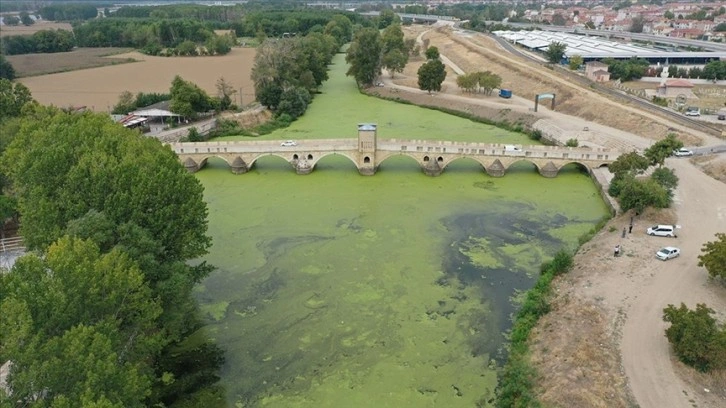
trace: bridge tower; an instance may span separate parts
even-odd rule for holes
[[[375,154],[377,147],[377,125],[370,123],[362,123],[358,125],[358,170],[361,175],[374,175],[377,167]]]

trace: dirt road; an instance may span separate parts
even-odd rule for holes
[[[721,312],[722,320],[726,304],[723,288],[719,291],[713,283],[708,282],[705,270],[697,266],[697,258],[703,243],[714,239],[714,233],[726,231],[726,185],[703,174],[685,159],[669,159],[666,164],[675,170],[680,180],[675,197],[675,208],[678,218],[677,222],[683,226],[680,236],[672,241],[664,238],[650,237],[654,241],[679,247],[682,252],[682,256],[672,261],[663,262],[652,259],[652,263],[656,264],[652,275],[642,287],[638,287],[631,305],[625,310],[626,317],[621,345],[623,363],[633,394],[641,407],[670,407],[675,408],[714,407],[710,392],[703,391],[707,386],[692,390],[676,374],[668,342],[664,335],[667,324],[662,321],[662,310],[669,304],[678,305],[682,302],[692,309],[699,303],[704,303]]]
[[[543,318],[533,336],[533,360],[540,375],[538,383],[543,401],[553,406],[572,407],[629,407],[636,404],[643,408],[717,407],[726,406],[726,375],[713,377],[699,375],[674,359],[663,331],[667,326],[662,320],[662,310],[669,304],[679,305],[682,301],[692,308],[699,302],[719,311],[717,318],[726,321],[726,288],[708,281],[706,271],[696,265],[702,244],[713,239],[716,232],[726,232],[726,185],[704,174],[688,158],[667,159],[666,165],[674,169],[680,180],[672,210],[645,214],[634,218],[635,225],[632,233],[623,238],[620,232],[630,221],[630,214],[617,216],[592,240],[584,245],[575,257],[575,270],[555,283],[555,295],[552,312]],[[417,66],[410,67],[397,79],[384,78],[389,97],[405,93],[417,103],[435,100],[469,104],[469,109],[509,110],[528,115],[536,128],[548,131],[563,142],[573,136],[584,144],[614,148],[624,151],[644,149],[654,141],[652,133],[644,137],[622,130],[622,123],[617,123],[618,129],[546,109],[532,113],[533,102],[515,97],[510,100],[478,96],[472,98],[460,93],[454,83],[455,73],[463,70],[454,63],[455,58],[442,52],[443,60],[452,67],[441,93],[434,96],[422,96],[422,92],[413,87]],[[671,239],[646,236],[645,229],[650,223],[672,223],[683,225],[679,238]],[[666,262],[657,261],[653,255],[659,248],[667,245],[679,246],[683,252],[680,258]],[[720,144],[724,141],[689,130],[686,139],[708,146]],[[635,115],[659,120],[661,126],[668,129],[680,128],[629,106],[622,117]],[[431,36],[431,45],[451,50],[452,37]],[[617,244],[623,245],[625,255],[614,259],[612,249]],[[510,60],[512,56],[503,56],[499,60]],[[608,115],[617,121],[618,115]]]

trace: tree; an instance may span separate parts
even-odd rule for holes
[[[559,13],[558,13],[554,15],[552,19],[552,25],[561,26],[567,25],[566,24],[567,22],[565,18]]]
[[[582,56],[578,55],[574,55],[569,58],[569,62],[568,64],[570,69],[574,71],[575,70],[579,69],[581,65],[582,65],[584,60],[583,60]]]
[[[622,154],[612,163],[608,167],[609,171],[617,176],[619,175],[628,174],[636,175],[641,174],[649,167],[649,160],[634,151],[633,152]]]
[[[460,75],[456,78],[456,82],[458,87],[466,92],[473,92],[477,90],[478,84],[478,76],[474,73],[470,73],[468,74]]]
[[[503,79],[499,76],[490,72],[489,70],[484,72],[477,72],[476,75],[479,87],[484,89],[485,94],[490,95],[493,89],[500,87]]]
[[[232,47],[235,43],[235,39],[230,35],[213,35],[207,40],[205,46],[209,54],[214,55],[226,55],[231,51]]]
[[[716,241],[711,241],[704,244],[701,250],[702,254],[699,257],[699,261],[698,266],[706,268],[711,277],[719,277],[722,279],[726,279],[726,233],[716,233]]]
[[[20,18],[16,16],[7,16],[3,18],[4,23],[9,26],[16,26],[20,24]]]
[[[567,46],[565,43],[559,42],[551,42],[546,50],[545,55],[547,59],[550,63],[560,63],[565,53]]]
[[[667,190],[672,193],[673,190],[677,187],[679,179],[675,174],[673,170],[665,167],[660,167],[655,169],[651,175],[651,178],[661,186]]]
[[[312,99],[311,95],[305,88],[299,87],[295,87],[284,91],[281,95],[280,102],[277,111],[277,115],[287,114],[294,120],[303,115],[306,110],[308,105]]]
[[[623,179],[620,193],[618,196],[622,211],[627,211],[634,208],[638,213],[642,213],[647,207],[664,208],[668,207],[671,202],[669,191],[664,188],[653,179],[639,180],[632,177],[627,177]]]
[[[213,109],[214,105],[210,98],[205,91],[198,87],[197,85],[183,79],[178,75],[173,79],[170,91],[171,98],[170,107],[171,111],[180,115],[191,118],[196,118],[199,112],[206,112]]]
[[[675,134],[671,133],[665,138],[656,142],[644,151],[644,156],[650,160],[650,165],[653,166],[657,165],[662,167],[666,158],[671,156],[673,152],[683,147],[683,143],[677,139]]]
[[[674,14],[671,10],[667,10],[664,14],[664,18],[671,20],[675,19],[675,15]]]
[[[726,367],[726,353],[723,353],[726,349],[726,332],[723,328],[719,329],[715,319],[710,315],[715,312],[704,304],[697,304],[695,311],[690,309],[683,303],[677,308],[670,303],[663,311],[663,320],[672,324],[666,331],[666,335],[680,361],[702,371],[709,371],[710,369]]]
[[[596,28],[594,22],[592,21],[587,21],[585,24],[585,28],[590,29],[592,29],[591,30]]]
[[[188,328],[187,324],[193,317],[193,303],[189,295],[193,286],[209,273],[209,266],[202,264],[188,265],[186,261],[203,256],[212,242],[207,235],[206,206],[203,201],[203,189],[200,182],[179,165],[177,156],[158,141],[119,126],[106,115],[93,113],[67,114],[55,108],[29,105],[14,138],[3,154],[0,166],[11,181],[22,217],[21,233],[28,248],[41,251],[67,233],[71,221],[79,220],[80,225],[74,226],[74,231],[83,230],[82,225],[99,225],[88,214],[92,209],[101,213],[112,223],[111,244],[121,248],[137,262],[153,292],[153,298],[158,299],[165,309],[159,322],[166,332],[166,342],[176,342]]]
[[[20,22],[24,25],[27,26],[33,25],[35,22],[30,16],[28,12],[24,11],[23,11],[19,13]]]
[[[417,73],[418,75],[418,83],[419,89],[426,90],[429,94],[433,91],[441,91],[441,85],[446,77],[445,65],[438,59],[430,59],[419,68]]]
[[[28,403],[40,399],[47,403],[38,406],[87,406],[93,402],[118,407],[143,407],[145,398],[149,395],[153,370],[150,358],[160,352],[162,335],[155,326],[161,310],[137,265],[118,248],[104,255],[92,241],[65,237],[49,247],[46,256],[27,255],[19,260],[2,280],[7,294],[1,305],[4,312],[0,317],[0,341],[3,345],[3,355],[13,362],[9,378],[14,400]]]
[[[114,106],[112,110],[112,114],[120,114],[125,115],[135,110],[137,106],[135,102],[135,96],[129,91],[123,91],[119,96],[118,102]]]
[[[229,109],[232,104],[232,98],[237,92],[232,85],[225,80],[224,77],[220,77],[216,82],[217,96],[220,101],[219,106],[222,111]]]
[[[0,79],[4,79],[11,80],[15,79],[16,74],[14,68],[10,62],[6,59],[4,55],[0,54]]]
[[[644,17],[641,15],[637,15],[631,19],[631,26],[630,26],[628,31],[632,32],[633,33],[641,33],[643,32],[644,22]]]
[[[726,23],[719,23],[714,29],[715,32],[722,32],[726,31]]]
[[[428,47],[425,52],[425,56],[427,60],[432,60],[439,59],[440,55],[437,47]]]
[[[370,86],[381,73],[381,58],[382,44],[380,35],[377,29],[369,28],[365,28],[358,31],[355,35],[353,41],[349,47],[346,56],[346,61],[350,66],[346,74],[355,78],[359,86]]]
[[[406,65],[408,57],[398,49],[394,49],[383,55],[381,63],[382,63],[382,67],[388,69],[391,75],[393,79],[395,72],[402,73]]]
[[[378,28],[383,29],[393,24],[400,22],[400,18],[391,8],[386,8],[380,12],[378,19]]]
[[[15,83],[7,79],[0,79],[0,123],[5,119],[19,116],[23,107],[27,104],[33,102],[33,99],[29,89],[24,85],[20,83]]]

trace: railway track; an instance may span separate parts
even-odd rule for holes
[[[554,66],[553,69],[573,82],[577,83],[581,86],[612,97],[615,99],[634,104],[646,111],[659,115],[691,129],[695,129],[713,136],[722,136],[722,131],[697,120],[692,119],[672,110],[664,108],[624,92],[615,90],[573,73],[559,66]],[[504,49],[512,54],[528,60],[544,67],[546,63],[526,53],[522,52],[505,40],[494,35],[487,34],[500,44]],[[468,30],[458,29],[469,34],[484,34]]]

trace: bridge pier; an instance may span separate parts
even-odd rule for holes
[[[196,163],[193,159],[189,158],[188,158],[184,161],[183,165],[186,170],[191,173],[195,173],[201,169],[201,165]]]
[[[313,169],[313,167],[309,164],[307,160],[304,159],[302,160],[293,161],[292,165],[293,164],[295,168],[296,173],[299,175],[306,175],[311,173]]]
[[[485,166],[485,170],[487,174],[493,177],[503,177],[505,174],[506,170],[502,163],[497,158],[492,164],[492,165],[487,168]]]
[[[544,177],[549,178],[555,178],[560,170],[551,162],[548,162],[545,166],[538,168],[539,173]]]
[[[375,166],[369,165],[370,166],[366,165],[362,166],[359,166],[358,169],[360,175],[369,176],[375,175],[376,171],[377,170]]]
[[[428,176],[439,176],[443,171],[437,160],[431,159],[432,160],[425,161],[422,167],[423,172]]]
[[[233,174],[242,174],[247,173],[249,169],[247,165],[242,158],[238,156],[235,159],[231,165],[231,170]]]

